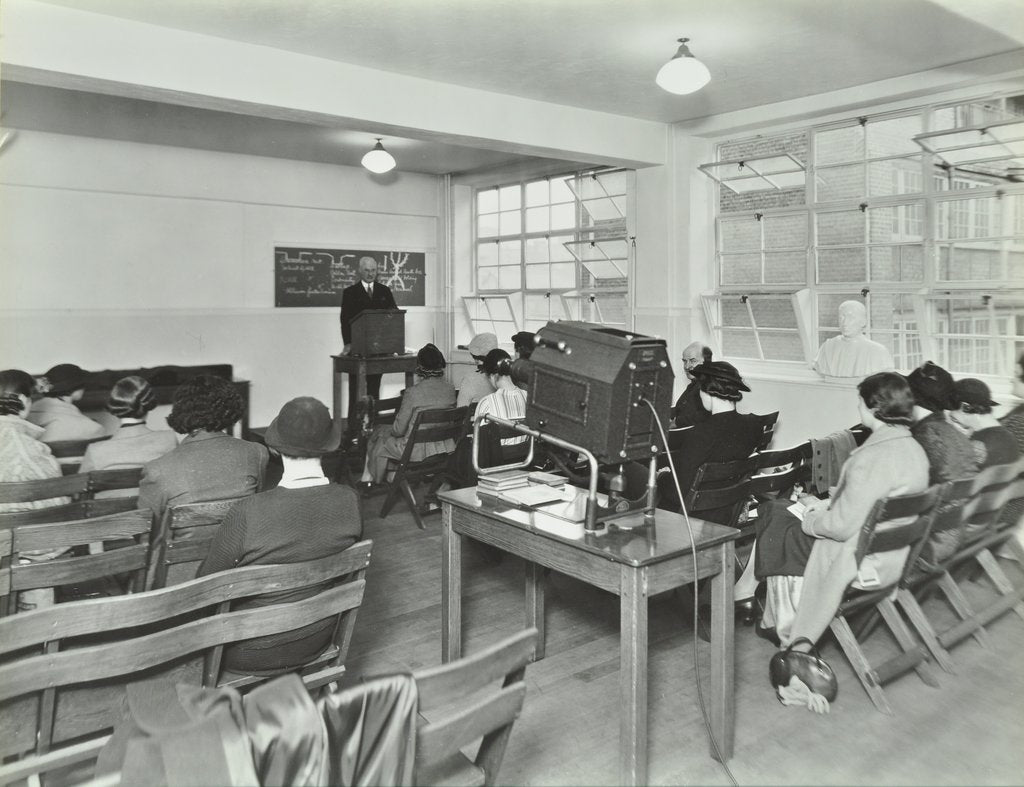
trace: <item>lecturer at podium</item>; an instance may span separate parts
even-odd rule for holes
[[[372,256],[364,256],[359,259],[358,266],[359,281],[343,290],[340,317],[343,345],[342,354],[348,354],[350,350],[351,336],[351,322],[358,314],[367,309],[396,309],[397,306],[390,288],[376,281],[378,262]],[[350,433],[356,432],[354,423],[357,392],[357,378],[353,375],[349,375],[348,400],[348,429]],[[379,398],[381,374],[366,375],[366,389],[369,396]]]

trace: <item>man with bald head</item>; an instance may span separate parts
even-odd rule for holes
[[[712,360],[712,350],[704,344],[695,341],[685,348],[681,358],[684,372],[689,382],[686,388],[677,401],[672,411],[672,425],[676,428],[691,426],[708,418],[710,414],[701,402],[699,385],[691,372],[696,366]]]
[[[397,306],[390,288],[376,281],[378,264],[374,257],[367,255],[359,259],[357,271],[358,281],[343,290],[340,317],[341,331],[344,345],[341,354],[348,354],[350,350],[351,336],[351,322],[358,314],[367,309],[396,309]],[[350,433],[354,433],[357,391],[357,377],[349,374],[348,427]],[[367,374],[366,379],[367,394],[375,398],[379,398],[381,374]]]

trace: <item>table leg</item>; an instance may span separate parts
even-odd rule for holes
[[[442,601],[441,606],[442,622],[442,663],[448,663],[461,657],[461,642],[462,536],[452,530],[452,506],[446,502],[442,504]]]
[[[648,657],[647,596],[647,569],[623,566],[621,570],[620,625],[620,783],[624,785],[642,785],[647,783],[647,661]]]
[[[733,601],[734,567],[734,545],[731,541],[722,545],[718,550],[720,570],[711,580],[711,689],[710,715],[712,732],[717,744],[717,754],[713,747],[711,755],[723,762],[732,757],[734,741],[734,624]]]
[[[539,633],[534,661],[538,661],[544,658],[546,633],[545,626],[545,569],[536,563],[525,561],[525,628],[536,627]]]

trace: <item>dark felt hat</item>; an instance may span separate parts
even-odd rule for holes
[[[50,387],[48,392],[52,395],[66,395],[84,387],[89,374],[74,364],[58,364],[50,369],[45,375]]]
[[[336,449],[340,443],[341,435],[339,425],[335,425],[326,406],[313,397],[300,397],[287,402],[268,428],[264,439],[268,446],[288,456],[301,457],[315,457]]]
[[[953,401],[955,405],[965,404],[973,406],[989,407],[998,406],[997,402],[992,399],[990,390],[986,383],[976,378],[965,378],[955,382],[953,388]]]
[[[536,334],[529,331],[521,331],[516,333],[511,337],[513,344],[517,347],[527,347],[531,349],[534,347]]]
[[[442,352],[433,343],[428,343],[417,352],[417,365],[424,370],[432,371],[443,370],[446,366],[446,362]]]
[[[951,374],[943,368],[930,361],[926,362],[912,371],[906,378],[913,394],[917,405],[933,411],[950,409],[953,405],[954,380]]]
[[[723,361],[706,361],[689,370],[691,375],[698,379],[703,378],[717,380],[738,391],[748,392],[752,390],[745,384],[737,369],[731,364]]]

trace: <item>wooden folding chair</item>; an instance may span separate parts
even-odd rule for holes
[[[37,562],[22,563],[12,560],[10,589],[13,594],[38,589],[52,589],[107,580],[122,575],[129,576],[129,592],[143,590],[149,550],[148,543],[152,514],[149,508],[113,514],[102,517],[69,521],[19,525],[9,528],[13,553],[46,552],[85,546],[91,543],[121,541],[125,545],[95,554],[68,556]],[[106,587],[120,592],[118,582],[108,582]]]
[[[694,476],[690,489],[684,492],[684,501],[688,514],[700,517],[702,513],[729,508],[723,522],[719,517],[715,521],[731,527],[738,527],[739,517],[749,498],[751,481],[757,466],[757,458],[755,456],[744,459],[724,462],[708,462],[701,465]],[[752,527],[743,529],[753,532]]]
[[[148,589],[156,589],[190,580],[209,551],[210,544],[225,515],[236,503],[245,498],[233,498],[224,500],[185,504],[167,507],[161,520],[153,523],[154,531],[151,537],[152,553],[149,578],[147,582]]]
[[[138,497],[93,500],[87,499],[61,505],[15,512],[0,513],[0,529],[7,528],[18,525],[66,521],[98,517],[126,511],[137,510]]]
[[[35,749],[38,756],[44,754],[53,746],[54,706],[59,716],[63,691],[107,692],[103,697],[107,705],[71,729],[75,737],[91,736],[111,726],[118,699],[112,691],[129,681],[119,680],[152,669],[166,670],[194,655],[207,657],[201,680],[204,685],[216,685],[215,661],[222,647],[249,639],[292,631],[333,616],[343,617],[359,607],[366,584],[361,573],[368,563],[372,542],[364,541],[337,555],[302,563],[245,567],[222,572],[173,587],[127,596],[59,605],[0,621],[0,717],[14,720],[13,707],[23,711],[14,733],[0,738],[0,756]],[[94,758],[107,739],[102,738],[0,767],[0,785],[30,774]],[[258,595],[334,583],[343,580],[304,600],[217,614],[196,620],[196,613],[223,608],[227,604]],[[302,678],[310,688],[323,684],[325,676],[323,669]],[[333,680],[342,670],[348,642],[346,638],[331,673]],[[34,698],[41,694],[45,713],[33,713]],[[46,693],[58,693],[57,703],[46,708]]]
[[[756,464],[750,491],[752,496],[759,501],[788,497],[797,485],[806,488],[810,478],[812,453],[811,441],[807,441],[799,445],[788,449],[758,451],[755,455]]]
[[[0,482],[0,503],[5,504],[29,503],[58,498],[67,497],[73,500],[87,496],[89,481],[88,474],[81,474],[78,473],[57,478],[12,482]]]
[[[417,461],[411,458],[416,447],[420,444],[449,441],[454,445],[466,431],[469,408],[465,406],[448,408],[431,408],[419,410],[414,414],[401,460],[388,459],[386,470],[395,472],[380,512],[381,518],[385,518],[398,500],[400,495],[405,499],[419,528],[425,529],[420,508],[413,493],[412,484],[444,472],[451,452],[436,453]]]
[[[893,497],[877,501],[861,529],[856,550],[856,562],[859,567],[867,555],[892,551],[908,547],[909,553],[901,573],[896,581],[883,587],[862,590],[851,585],[829,627],[877,710],[893,715],[881,686],[913,668],[925,683],[931,686],[938,686],[938,681],[929,663],[927,650],[915,640],[892,600],[893,593],[905,580],[931,530],[933,518],[944,488],[938,485],[920,493]],[[874,666],[861,648],[849,622],[849,617],[874,610],[878,610],[898,643],[900,652],[880,664]],[[897,524],[894,520],[913,519],[908,524]]]
[[[496,783],[500,766],[513,725],[521,710],[526,692],[524,677],[526,665],[533,660],[539,631],[531,627],[476,654],[448,664],[413,672],[419,698],[419,713],[426,720],[418,727],[414,783],[425,785],[492,785]],[[470,760],[460,751],[477,740],[481,742],[474,759]],[[501,689],[481,698],[478,692],[498,680],[502,681]]]
[[[87,493],[90,497],[94,497],[99,493],[113,491],[136,490],[136,497],[142,473],[142,467],[133,468],[119,468],[89,471],[88,475]]]

